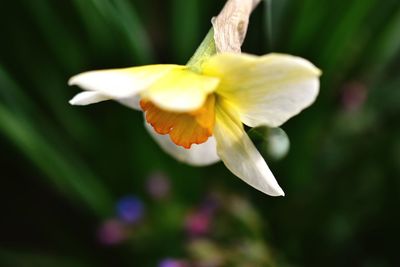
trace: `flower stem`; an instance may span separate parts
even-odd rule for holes
[[[214,31],[212,27],[200,45],[197,49],[194,54],[187,63],[186,65],[192,70],[196,72],[201,72],[201,66],[204,61],[205,60],[216,53],[216,48],[214,38]]]

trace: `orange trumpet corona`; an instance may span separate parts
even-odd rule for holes
[[[146,121],[153,127],[156,132],[162,135],[169,134],[171,139],[175,144],[183,147],[189,149],[192,144],[200,144],[206,142],[211,135],[212,137],[215,120],[215,95],[210,94],[201,108],[192,112],[182,113],[178,112],[166,111],[158,107],[151,102],[144,99],[140,100],[140,105],[145,114]]]

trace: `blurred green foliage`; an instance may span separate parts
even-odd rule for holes
[[[194,168],[178,163],[163,153],[145,132],[141,114],[112,102],[85,107],[70,107],[67,102],[79,89],[66,87],[69,76],[86,70],[158,63],[186,63],[210,28],[210,19],[220,11],[225,1],[175,0],[162,1],[102,0],[37,1],[17,0],[0,3],[0,115],[1,175],[0,266],[154,266],[163,258],[202,258],[204,248],[209,256],[216,250],[229,251],[235,243],[249,244],[249,253],[259,251],[269,257],[247,262],[227,262],[224,266],[333,266],[400,266],[398,257],[400,185],[400,3],[396,0],[336,0],[271,0],[263,2],[253,14],[243,51],[256,54],[283,52],[307,58],[323,70],[320,96],[313,106],[283,126],[290,139],[291,148],[287,157],[279,161],[268,162],[288,196],[282,198],[268,197],[251,188],[232,175],[220,164],[205,168]],[[213,240],[218,243],[218,249],[209,243],[188,244],[183,225],[184,218],[211,191],[241,194],[246,207],[241,214],[247,218],[255,215],[257,223],[248,225],[236,236],[235,216],[231,215],[215,221]],[[105,219],[114,217],[117,200],[126,195],[137,195],[145,205],[145,219],[122,244],[111,246],[99,243],[96,237],[96,229]],[[168,175],[172,190],[167,201],[156,202],[148,192],[148,179],[155,170]],[[229,198],[222,200],[222,215],[233,202]],[[220,238],[225,232],[231,238]]]

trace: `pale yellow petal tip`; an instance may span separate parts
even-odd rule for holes
[[[262,188],[263,189],[255,187],[256,189],[260,190],[266,194],[275,197],[284,197],[285,195],[285,194],[283,190],[277,182],[273,176],[273,180],[271,181],[267,181],[266,187]]]
[[[312,63],[305,59],[303,59],[307,64],[309,69],[313,75],[317,76],[315,77],[320,77],[322,75],[322,71]]]
[[[284,191],[283,191],[280,187],[278,191],[279,195],[277,196],[281,196],[284,197],[285,195]]]
[[[306,59],[299,57],[293,57],[296,59],[300,62],[301,62],[301,66],[302,65],[308,69],[311,73],[311,74],[316,76],[319,77],[322,75],[322,71],[312,63]]]
[[[92,75],[96,73],[96,71],[88,71],[86,72],[80,73],[71,77],[68,81],[68,85],[71,86],[85,86],[85,83],[87,88],[88,84],[91,82],[90,79],[95,80],[96,77],[92,77]]]
[[[267,195],[274,197],[284,197],[285,195],[285,194],[281,187],[277,184],[275,180],[274,181],[270,181],[265,184],[261,185],[255,185],[250,183],[244,179],[240,178],[243,180],[247,183],[254,188]]]
[[[77,78],[79,77],[79,73],[78,75],[72,76],[68,81],[68,85],[70,86],[77,85]]]
[[[83,105],[81,102],[81,99],[80,94],[78,94],[75,96],[70,100],[67,102],[71,105],[78,106]]]
[[[79,93],[72,98],[69,102],[69,104],[74,105],[79,105],[79,106],[92,104],[104,101],[111,99],[110,98],[97,92],[89,91],[86,91]]]
[[[315,66],[314,65],[313,71],[315,75],[319,77],[322,76],[323,73],[322,70],[321,70]]]
[[[280,185],[277,185],[272,188],[273,191],[271,192],[270,190],[267,194],[271,196],[278,197],[284,197],[285,195],[285,194],[281,187],[278,186]]]

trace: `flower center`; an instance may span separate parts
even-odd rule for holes
[[[169,134],[171,139],[175,144],[183,147],[189,149],[192,144],[200,144],[206,142],[208,138],[212,135],[215,119],[215,111],[214,107],[215,103],[215,95],[210,94],[202,107],[195,111],[185,113],[166,111],[159,108],[150,101],[142,99],[140,102],[141,107],[145,113],[146,121],[153,127],[156,132],[162,135]]]

